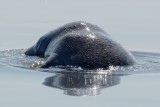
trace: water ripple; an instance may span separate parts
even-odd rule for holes
[[[132,52],[135,57],[138,63],[132,66],[125,67],[121,67],[117,66],[117,67],[110,66],[108,70],[99,69],[95,70],[84,70],[79,67],[59,67],[55,67],[47,69],[33,69],[36,70],[46,72],[59,72],[63,73],[68,72],[75,72],[79,71],[79,73],[103,73],[112,74],[114,71],[114,73],[123,74],[137,73],[152,72],[160,72],[160,55],[159,53],[143,52]],[[16,49],[14,50],[8,50],[0,51],[0,65],[3,66],[12,66],[27,69],[31,69],[30,66],[36,61],[45,61],[45,59],[37,57],[29,56],[24,55],[24,53],[25,49]]]

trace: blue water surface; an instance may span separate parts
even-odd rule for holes
[[[88,0],[82,0],[78,1],[74,0],[69,0],[65,1],[59,0],[1,0],[0,3],[0,107],[51,107],[55,106],[62,107],[66,106],[75,107],[100,107],[98,106],[104,107],[108,106],[113,107],[159,107],[160,105],[160,59],[160,35],[159,29],[160,27],[160,20],[159,7],[160,1],[156,0],[136,0],[132,1],[122,0],[118,1],[114,0],[102,0],[98,1]],[[121,43],[124,47],[132,52],[138,62],[136,65],[127,67],[113,67],[111,66],[109,70],[98,70],[98,75],[93,71],[85,73],[86,71],[79,69],[64,69],[60,68],[42,69],[30,69],[30,65],[35,61],[44,60],[37,57],[27,57],[23,54],[23,50],[31,46],[43,35],[52,30],[69,22],[73,22],[74,21],[86,21],[97,25],[107,32],[116,40]]]
[[[137,60],[137,64],[133,66],[125,67],[112,67],[108,70],[93,70],[88,71],[77,68],[66,69],[62,68],[38,69],[31,69],[29,65],[35,61],[41,59],[37,57],[28,57],[23,54],[23,49],[18,50],[8,50],[0,52],[0,82],[1,86],[0,93],[0,103],[2,107],[39,106],[39,107],[48,106],[82,106],[91,106],[95,107],[100,106],[104,106],[108,105],[112,107],[119,106],[128,106],[132,105],[140,107],[144,106],[148,107],[152,105],[157,106],[159,105],[159,93],[160,85],[159,81],[160,73],[160,54],[156,53],[138,52],[132,52]]]

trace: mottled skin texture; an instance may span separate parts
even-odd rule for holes
[[[97,26],[89,23],[83,22],[74,22],[65,25],[55,30],[50,32],[46,35],[42,36],[36,44],[30,48],[26,50],[25,54],[31,56],[38,56],[47,58],[48,57],[47,61],[40,67],[45,68],[52,66],[60,66],[58,65],[67,66],[75,66],[79,67],[92,69],[99,68],[108,68],[108,66],[122,66],[131,65],[135,63],[135,61],[132,55],[127,51],[118,43],[112,40],[110,36],[107,33]]]

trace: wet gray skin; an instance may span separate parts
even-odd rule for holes
[[[25,55],[33,56],[37,56],[47,58],[47,60],[39,67],[44,68],[45,68],[53,66],[73,66],[85,68],[90,69],[102,68],[106,68],[106,69],[110,66],[123,66],[132,65],[135,63],[135,59],[133,57],[130,52],[126,51],[120,44],[113,40],[111,38],[107,33],[97,26],[89,23],[83,22],[74,22],[65,25],[57,29],[52,31],[45,35],[41,37],[35,45],[25,51]]]

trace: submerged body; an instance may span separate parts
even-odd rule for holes
[[[112,40],[110,36],[107,33],[97,26],[89,23],[83,22],[74,22],[63,26],[41,37],[37,43],[33,46],[30,48],[26,50],[25,54],[31,56],[38,56],[46,58],[48,58],[47,61],[40,67],[47,68],[45,67],[56,66],[61,66],[59,65],[66,66],[75,66],[79,67],[92,69],[97,68],[108,68],[108,66],[120,66],[131,65],[135,63],[135,61],[132,55],[127,51],[118,43]]]

